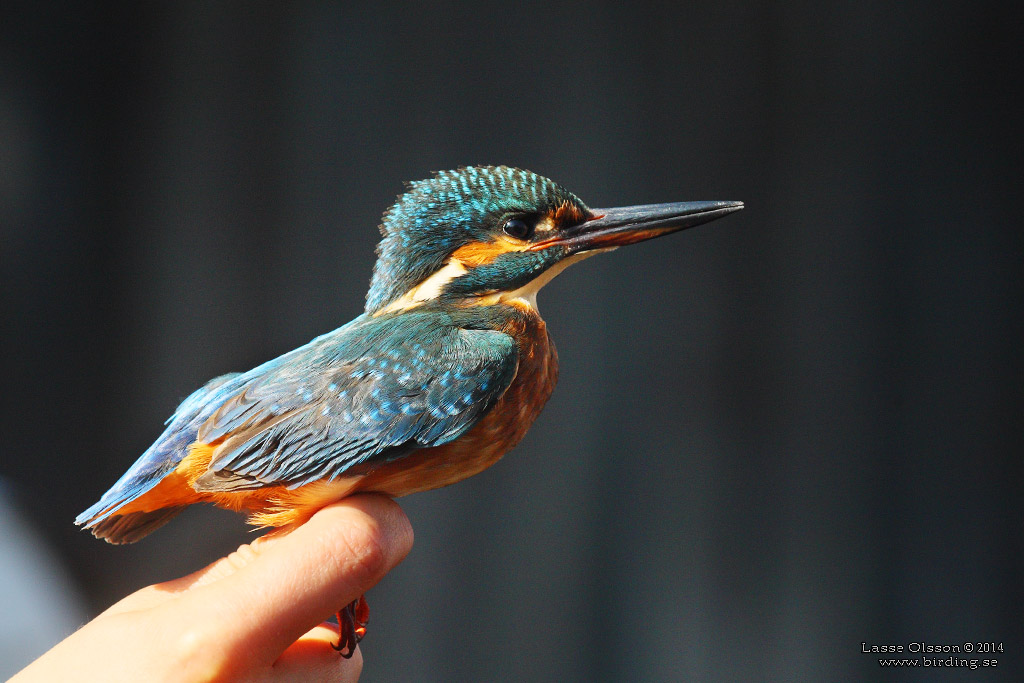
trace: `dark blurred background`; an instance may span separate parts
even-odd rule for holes
[[[252,367],[356,316],[363,305],[380,215],[408,181],[468,163],[515,164],[555,178],[594,207],[676,200],[745,200],[746,211],[705,227],[589,261],[546,287],[539,303],[562,355],[561,385],[525,441],[498,465],[461,485],[402,500],[417,533],[414,551],[369,597],[374,612],[363,680],[965,680],[1022,681],[1022,257],[1020,207],[1019,18],[970,2],[698,2],[647,5],[436,2],[412,7],[277,3],[6,3],[0,34],[0,249],[4,402],[0,475],[95,612],[131,590],[196,569],[250,538],[239,518],[197,508],[136,546],[108,547],[71,524],[154,439],[179,400],[213,375]],[[861,651],[861,642],[1005,642],[998,670],[892,672]]]

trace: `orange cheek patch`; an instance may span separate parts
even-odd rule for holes
[[[452,255],[455,259],[469,266],[475,267],[487,264],[492,262],[501,255],[509,252],[524,251],[529,247],[527,243],[516,243],[499,238],[492,242],[474,242],[463,246],[456,250]]]

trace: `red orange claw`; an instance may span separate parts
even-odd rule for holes
[[[369,617],[369,608],[364,595],[360,597],[337,612],[337,616],[339,628],[339,642],[331,646],[345,658],[350,658],[354,653],[356,646],[365,636],[367,631],[366,627]]]

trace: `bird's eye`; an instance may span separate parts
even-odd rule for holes
[[[518,217],[514,217],[506,220],[503,226],[503,231],[511,237],[522,240],[527,240],[532,236],[534,229],[534,225],[530,222]]]

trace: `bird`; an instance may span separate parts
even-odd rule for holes
[[[599,253],[700,225],[743,209],[738,201],[681,202],[594,209],[554,181],[526,170],[504,166],[466,166],[411,183],[385,213],[364,312],[350,322],[252,370],[221,375],[182,400],[158,438],[102,497],[75,520],[98,538],[117,544],[137,542],[193,503],[207,503],[247,514],[250,525],[287,530],[303,522],[319,509],[356,492],[374,492],[397,497],[453,484],[491,466],[522,439],[551,395],[558,376],[558,354],[537,307],[537,292],[568,266]],[[339,652],[350,657],[365,632],[368,609],[362,597],[339,611]]]

